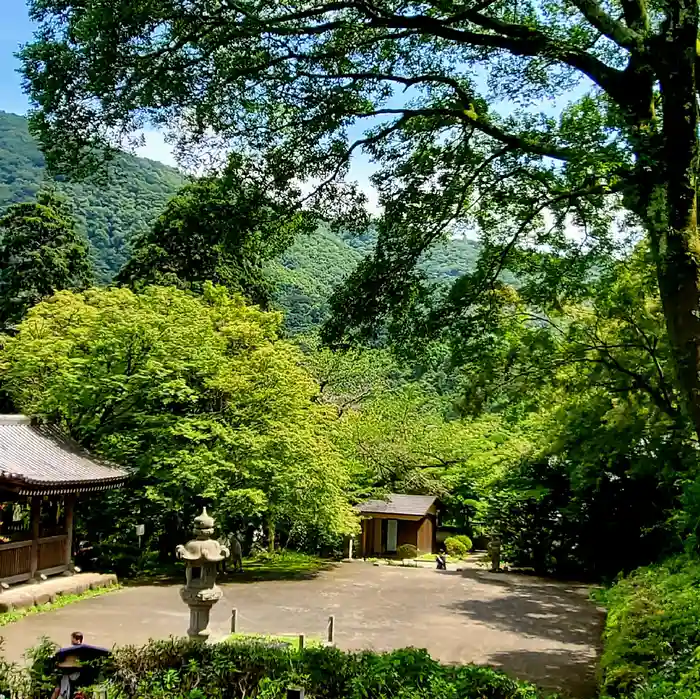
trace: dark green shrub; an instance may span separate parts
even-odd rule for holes
[[[404,649],[386,653],[365,652],[347,653],[332,647],[310,648],[298,651],[272,647],[260,641],[240,641],[206,645],[183,639],[153,642],[142,648],[127,647],[116,650],[109,668],[109,696],[115,699],[264,699],[283,699],[289,686],[303,686],[314,699],[491,699],[538,699],[537,690],[531,685],[516,681],[499,672],[484,667],[443,665],[432,659],[424,650]]]
[[[401,544],[397,549],[396,554],[398,558],[403,559],[412,559],[418,557],[418,551],[417,547],[411,544]]]
[[[604,636],[604,650],[601,658],[602,696],[607,697],[638,699],[689,699],[700,696],[700,571],[700,563],[697,559],[682,556],[668,560],[661,564],[640,569],[618,583],[602,595],[608,611]]]
[[[458,540],[463,543],[465,547],[467,552],[472,551],[473,544],[471,538],[465,534],[459,534],[452,537]]]
[[[444,545],[448,555],[458,558],[462,558],[467,555],[468,549],[462,541],[456,537],[449,537],[445,539]]]

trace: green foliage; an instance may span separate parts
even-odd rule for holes
[[[45,159],[34,139],[29,135],[26,117],[0,112],[0,213],[12,204],[32,201],[46,185],[54,186],[71,203],[75,216],[78,230],[87,236],[91,244],[100,281],[109,281],[127,259],[127,242],[132,234],[146,229],[153,221],[167,201],[184,184],[184,177],[175,169],[153,161],[124,154],[120,154],[110,167],[105,182],[68,182],[63,175],[52,179],[45,173]]]
[[[314,227],[314,219],[299,211],[299,196],[290,184],[282,181],[243,183],[240,170],[246,164],[232,158],[223,176],[203,178],[185,187],[172,199],[150,229],[134,237],[131,257],[117,276],[117,281],[131,285],[158,284],[173,284],[200,291],[205,282],[224,285],[233,293],[241,293],[252,302],[267,308],[271,299],[271,288],[264,272],[266,262],[276,257],[299,235],[308,234]]]
[[[490,496],[487,524],[501,532],[504,556],[516,565],[530,567],[542,573],[612,577],[681,547],[683,538],[696,529],[698,508],[692,490],[696,488],[697,460],[691,425],[683,411],[671,378],[671,356],[648,252],[641,245],[626,259],[609,264],[589,286],[587,303],[571,304],[545,316],[528,311],[515,301],[504,309],[491,353],[475,353],[465,367],[465,403],[472,411],[497,410],[522,424],[526,414],[533,447],[502,479]]]
[[[178,171],[156,162],[121,153],[110,166],[106,183],[66,181],[63,175],[51,180],[44,171],[44,156],[28,132],[26,118],[0,112],[0,211],[10,204],[32,200],[48,182],[71,202],[79,231],[86,233],[90,242],[99,282],[107,282],[132,258],[128,269],[158,266],[158,238],[172,230],[154,222],[187,180]],[[294,335],[315,330],[329,316],[328,300],[334,288],[350,274],[361,259],[370,253],[376,237],[370,233],[355,236],[348,232],[336,232],[323,224],[309,233],[299,226],[293,244],[274,259],[266,261],[263,276],[256,272],[254,282],[273,295],[275,304],[285,311],[285,330]],[[455,240],[439,245],[421,265],[431,279],[447,281],[472,268],[479,252],[474,241]],[[179,237],[174,251],[184,264],[190,245],[203,242],[202,237],[192,241]],[[214,220],[214,228],[236,233],[237,213],[222,220]],[[282,181],[272,184],[271,189],[278,193],[276,210],[294,188],[281,191]],[[178,215],[171,223],[180,234],[186,231],[185,220]],[[282,244],[287,233],[281,232],[270,237]],[[225,195],[224,206],[232,206],[233,196]],[[196,211],[195,207],[187,206],[179,212]],[[135,253],[132,244],[147,248]],[[235,190],[241,188],[239,182],[232,182]],[[243,267],[244,276],[254,271]],[[137,263],[133,256],[147,258]],[[185,192],[200,191],[186,187]],[[172,213],[174,203],[167,210]]]
[[[468,8],[451,1],[428,6],[415,0],[375,8],[368,4],[322,2],[301,9],[271,1],[215,6],[210,21],[202,22],[199,8],[163,0],[152,0],[134,15],[129,0],[31,0],[30,9],[41,30],[21,52],[27,89],[35,105],[30,121],[54,170],[85,173],[146,125],[161,126],[186,154],[209,143],[247,150],[287,178],[320,185],[308,197],[331,218],[341,212],[344,195],[356,200],[357,188],[340,182],[354,153],[361,149],[377,168],[372,177],[382,210],[375,227],[376,246],[333,297],[327,337],[338,342],[386,338],[386,330],[399,341],[440,339],[447,329],[475,339],[493,311],[508,271],[518,276],[526,306],[548,311],[579,299],[602,265],[622,246],[617,224],[624,219],[646,234],[654,260],[678,383],[696,431],[700,430],[700,324],[696,316],[700,287],[697,271],[698,230],[695,213],[698,176],[697,39],[700,20],[693,4],[599,3],[577,0],[572,3],[483,4]],[[430,282],[420,265],[434,245],[477,232],[481,241],[477,266],[444,290]]]
[[[385,491],[425,493],[441,495],[456,491],[460,488],[486,488],[519,453],[530,446],[517,429],[506,432],[497,416],[487,416],[478,420],[460,420],[451,410],[451,400],[418,383],[412,382],[377,394],[362,405],[362,409],[345,414],[338,427],[337,440],[348,460],[355,464],[357,486],[366,494],[377,488]]]
[[[450,538],[455,539],[463,544],[467,552],[472,551],[473,543],[471,538],[465,534],[458,534],[453,536]]]
[[[602,684],[601,689],[603,697],[623,697],[631,699],[690,699],[700,694],[700,658],[698,652],[700,644],[700,563],[698,559],[683,556],[671,559],[657,565],[640,569],[618,583],[605,593],[604,598],[608,611],[604,636],[604,649],[601,661]]]
[[[297,342],[305,355],[305,364],[320,386],[317,401],[335,407],[340,418],[348,411],[360,409],[393,389],[399,389],[411,379],[407,370],[399,365],[388,349],[371,349],[336,351],[326,348],[321,345],[316,335],[297,337]]]
[[[464,541],[459,538],[450,536],[446,538],[444,542],[445,549],[448,555],[457,558],[464,558],[467,554],[469,549]]]
[[[41,300],[60,290],[85,288],[93,278],[86,241],[75,229],[71,214],[63,201],[50,192],[39,192],[36,202],[15,204],[9,208],[0,220],[0,329],[9,329],[21,320],[29,308]]]
[[[287,687],[304,687],[308,695],[322,699],[388,699],[392,697],[419,699],[429,696],[433,699],[537,699],[538,693],[532,685],[514,680],[495,670],[472,665],[441,665],[422,650],[407,649],[384,653],[367,652],[347,653],[332,647],[309,647],[301,651],[277,647],[262,640],[233,640],[217,644],[199,644],[183,639],[153,642],[141,648],[130,647],[118,648],[106,672],[109,695],[119,698],[168,699],[215,699],[233,698],[284,699]]]
[[[335,231],[322,224],[312,234],[297,237],[293,244],[280,256],[279,260],[269,265],[267,272],[277,289],[276,294],[277,303],[285,310],[285,326],[291,334],[306,334],[316,330],[328,318],[330,311],[329,300],[333,291],[347,279],[359,263],[370,254],[376,241],[376,235],[370,232],[359,235]],[[478,255],[478,244],[473,241],[457,239],[438,243],[421,262],[421,267],[427,278],[443,286],[453,281],[455,277],[473,269]]]
[[[418,551],[417,547],[411,544],[403,544],[397,547],[396,554],[397,558],[402,559],[415,559],[418,555]]]
[[[201,298],[173,288],[149,287],[138,295],[127,289],[91,290],[79,295],[63,292],[33,308],[14,337],[6,341],[1,360],[7,391],[23,412],[41,415],[63,426],[75,439],[102,455],[133,469],[132,487],[91,499],[83,514],[83,525],[111,561],[134,566],[133,525],[146,520],[149,530],[140,556],[156,551],[162,559],[172,557],[175,546],[187,536],[194,515],[202,503],[213,504],[223,532],[244,530],[264,517],[271,531],[285,532],[290,541],[313,548],[329,543],[357,526],[347,503],[348,471],[329,438],[330,411],[312,401],[318,387],[300,364],[301,357],[294,347],[278,340],[280,316],[246,306],[239,297],[230,297],[224,288],[206,284]],[[227,505],[243,498],[252,508],[240,514]]]

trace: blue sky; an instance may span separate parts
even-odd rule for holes
[[[29,42],[32,38],[34,27],[28,16],[26,0],[0,0],[2,7],[2,14],[0,20],[0,110],[24,115],[29,107],[29,102],[22,90],[22,77],[17,71],[20,65],[14,54],[22,44]],[[172,165],[176,164],[171,152],[171,148],[164,141],[160,133],[145,132],[146,145],[136,150],[137,154]],[[358,180],[372,202],[372,207],[377,198],[369,184],[368,178],[373,169],[365,157],[361,156],[353,160],[351,178]]]
[[[13,56],[22,44],[29,42],[32,38],[34,26],[29,20],[26,0],[0,0],[2,12],[0,19],[0,110],[24,115],[29,107],[29,102],[22,90],[22,77],[17,71],[21,63]],[[175,164],[170,148],[164,142],[160,134],[156,133],[145,133],[146,145],[137,151],[139,155],[170,164]]]
[[[26,43],[32,38],[33,26],[29,19],[25,0],[2,0],[3,10],[0,25],[0,110],[14,113],[25,114],[28,108],[28,101],[21,88],[21,76],[16,72],[19,67],[19,63],[13,55],[22,43]]]

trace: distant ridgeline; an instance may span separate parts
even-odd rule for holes
[[[175,169],[158,162],[125,154],[112,164],[107,185],[63,182],[57,177],[57,187],[73,204],[78,225],[86,232],[93,248],[95,264],[100,282],[107,283],[128,257],[127,242],[131,234],[150,225],[168,201],[185,182],[184,176]],[[270,269],[271,276],[277,282],[279,303],[285,312],[287,329],[293,333],[308,331],[319,325],[327,314],[327,300],[333,288],[353,270],[358,261],[372,249],[374,236],[346,237],[321,227],[311,236],[296,241]],[[29,133],[26,118],[0,111],[0,213],[10,204],[32,199],[46,181],[43,156]],[[478,253],[476,242],[459,240],[445,243],[434,250],[424,267],[431,278],[450,280],[472,268]]]

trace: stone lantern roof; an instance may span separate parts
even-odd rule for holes
[[[194,518],[194,531],[196,538],[177,548],[177,557],[191,564],[217,563],[228,557],[229,551],[220,545],[219,542],[210,538],[214,531],[215,520],[207,512],[204,507],[202,513]]]

